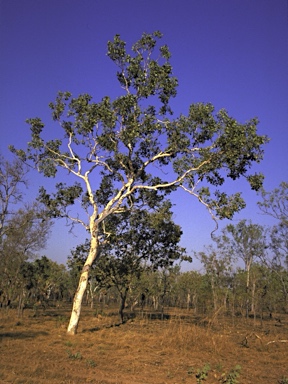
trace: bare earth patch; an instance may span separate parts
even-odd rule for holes
[[[92,310],[85,308],[82,314],[79,332],[75,337],[66,336],[66,328],[69,314],[68,310],[49,310],[34,317],[32,311],[24,312],[24,319],[18,319],[14,310],[0,311],[0,383],[30,384],[53,383],[138,384],[142,383],[164,384],[197,383],[196,374],[204,369],[205,365],[209,364],[208,374],[204,383],[223,383],[225,378],[237,365],[241,366],[240,375],[237,379],[240,384],[273,384],[281,383],[281,378],[288,377],[288,318],[282,315],[280,323],[272,319],[263,322],[243,319],[219,318],[213,321],[197,319],[188,312],[169,312],[166,320],[153,319],[148,315],[131,320],[117,327],[117,317],[113,315],[95,317]]]

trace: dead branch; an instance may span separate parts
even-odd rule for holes
[[[272,340],[274,341],[270,341],[265,345],[267,345],[278,342],[283,343],[287,343],[288,341],[288,340]]]

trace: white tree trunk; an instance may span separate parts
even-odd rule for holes
[[[71,335],[75,335],[77,332],[80,316],[83,297],[85,293],[88,283],[89,272],[92,264],[97,256],[98,246],[98,241],[96,237],[92,237],[90,247],[89,254],[84,265],[81,273],[77,290],[74,297],[72,310],[69,323],[67,330],[67,334]]]
[[[187,302],[186,306],[188,311],[190,308],[191,300],[191,296],[189,291],[187,294],[187,299],[186,304]]]

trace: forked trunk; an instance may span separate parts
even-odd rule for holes
[[[78,287],[74,297],[72,310],[69,323],[67,330],[67,334],[71,335],[75,335],[77,332],[80,316],[83,297],[85,293],[88,283],[88,279],[91,266],[95,259],[98,253],[98,241],[96,237],[93,237],[91,240],[90,251],[82,270],[79,281]]]

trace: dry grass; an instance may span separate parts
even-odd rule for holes
[[[237,365],[241,366],[239,383],[250,384],[275,384],[284,376],[288,377],[288,343],[282,343],[277,341],[288,339],[288,324],[283,320],[279,328],[273,321],[266,321],[262,327],[256,323],[238,319],[233,325],[230,318],[218,318],[212,322],[193,319],[186,314],[174,312],[168,320],[153,320],[146,318],[130,320],[124,325],[112,326],[117,323],[117,316],[103,316],[96,317],[87,308],[82,315],[78,336],[70,337],[65,334],[69,312],[52,311],[34,318],[28,310],[19,322],[13,311],[0,312],[0,383],[30,384],[53,383],[137,384],[196,383],[195,373],[207,363],[211,366],[205,383],[218,383],[222,374],[231,370]]]

